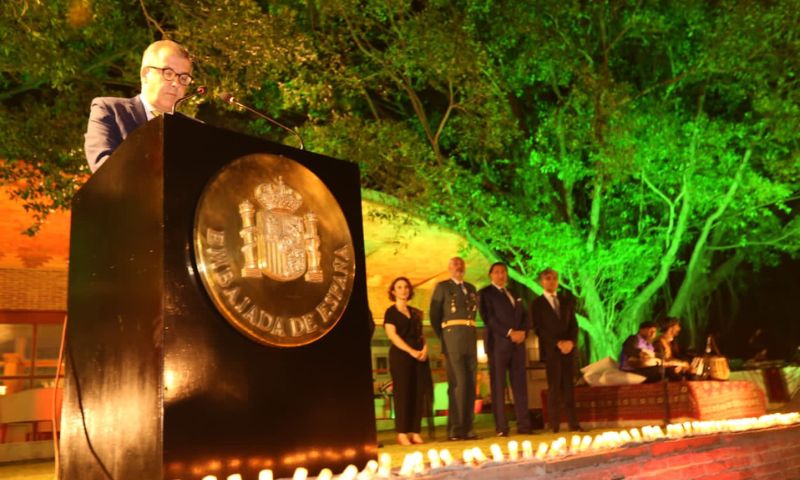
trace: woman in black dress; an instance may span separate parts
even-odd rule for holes
[[[387,309],[384,318],[384,326],[387,336],[392,343],[389,353],[390,371],[393,382],[395,413],[395,422],[398,444],[403,445],[420,444],[424,442],[420,434],[422,417],[431,383],[431,377],[428,359],[428,348],[422,332],[422,311],[409,306],[408,302],[413,296],[413,288],[408,278],[400,277],[393,280],[389,288],[389,299],[396,303]]]

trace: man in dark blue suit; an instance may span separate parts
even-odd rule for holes
[[[546,367],[548,390],[548,423],[554,432],[559,433],[562,402],[566,409],[570,430],[575,431],[583,431],[576,419],[573,376],[575,351],[578,331],[574,298],[558,294],[558,272],[548,268],[539,274],[539,281],[544,290],[543,294],[535,299],[531,305],[532,320],[539,338],[540,348]]]
[[[140,73],[141,93],[133,98],[99,97],[92,100],[89,120],[85,137],[85,150],[87,161],[92,172],[96,171],[127,136],[140,126],[160,114],[171,112],[176,101],[185,95],[186,89],[191,82],[192,63],[188,51],[181,45],[170,40],[162,40],[152,43],[144,52]]]
[[[493,413],[498,436],[507,436],[509,432],[508,420],[505,414],[505,391],[507,374],[510,379],[514,402],[518,433],[524,434],[532,432],[530,414],[528,408],[525,344],[526,332],[530,328],[526,312],[520,299],[516,299],[506,288],[508,277],[507,266],[499,261],[490,267],[489,274],[492,284],[479,290],[479,310],[486,327],[485,341],[489,362]]]

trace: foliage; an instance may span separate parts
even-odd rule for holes
[[[197,57],[197,76],[216,91],[229,90],[300,129],[310,149],[360,163],[364,186],[396,197],[406,209],[465,234],[475,248],[510,263],[516,280],[536,290],[536,272],[548,265],[562,272],[562,283],[584,301],[581,327],[590,334],[593,359],[611,354],[640,321],[665,313],[684,317],[701,334],[704,318],[703,305],[717,286],[735,276],[741,262],[761,265],[800,251],[799,193],[800,151],[796,134],[800,125],[800,11],[793,0],[767,2],[625,1],[569,2],[550,0],[285,1],[223,0],[124,3],[105,1],[17,2],[4,6],[2,61],[2,174],[34,208],[63,207],[87,173],[80,155],[80,134],[90,96],[135,91],[138,56],[148,41],[165,35],[186,43]],[[199,115],[215,123],[286,141],[283,132],[207,101],[199,106]]]

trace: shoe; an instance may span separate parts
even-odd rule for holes
[[[403,433],[401,433],[397,435],[397,443],[400,445],[404,446],[408,446],[412,445],[412,443],[409,439],[407,435]]]
[[[459,441],[464,440],[466,439],[458,436],[449,436],[448,439],[450,441]]]
[[[417,433],[412,433],[410,439],[413,444],[421,444],[425,443],[422,437]]]
[[[522,435],[529,435],[533,433],[533,431],[528,429],[520,429],[522,430],[517,430],[517,434]]]
[[[464,437],[463,438],[463,439],[468,440],[476,440],[481,438],[477,435],[473,433]]]
[[[575,426],[570,427],[570,432],[586,432],[586,430],[579,425]]]
[[[560,427],[554,427],[553,429],[552,427],[552,432],[556,434],[560,432]]]
[[[509,434],[506,432],[499,432],[495,435],[498,437],[508,437]]]

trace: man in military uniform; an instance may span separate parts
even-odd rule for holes
[[[471,284],[464,281],[465,263],[462,258],[454,257],[449,261],[448,268],[451,278],[436,285],[431,301],[430,310],[431,325],[441,341],[443,353],[446,359],[448,382],[448,437],[452,440],[472,439],[477,438],[473,426],[476,391],[477,351],[475,319],[477,308],[477,299],[476,288]]]

